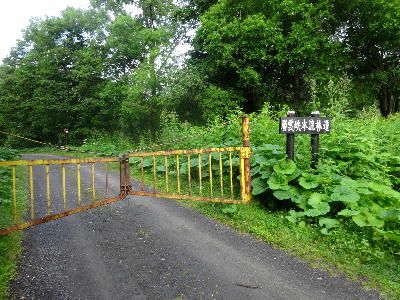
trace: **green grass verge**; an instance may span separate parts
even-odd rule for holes
[[[9,282],[16,276],[16,266],[18,258],[22,250],[22,232],[15,232],[8,235],[0,237],[0,299],[7,299],[9,296]],[[24,168],[18,166],[17,171],[17,203],[19,217],[25,214],[26,208],[27,191],[26,180],[26,173]],[[10,187],[11,187],[11,176],[6,176],[9,178],[2,178],[4,179],[3,183],[8,183],[8,186],[2,185],[3,195],[9,195],[9,199],[0,205],[0,217],[2,226],[12,225],[12,215],[13,217],[11,199],[12,195]]]

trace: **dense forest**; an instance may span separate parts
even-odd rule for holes
[[[349,113],[355,115],[365,107],[377,106],[384,117],[399,111],[400,83],[400,0],[325,0],[245,1],[225,0],[92,0],[90,8],[83,10],[68,8],[58,17],[33,19],[16,45],[0,65],[0,130],[18,133],[47,142],[58,143],[62,140],[63,128],[70,128],[72,143],[79,144],[94,133],[122,133],[134,138],[145,135],[153,136],[159,128],[161,116],[166,112],[175,112],[181,120],[200,125],[239,108],[248,113],[257,111],[268,101],[278,110],[283,105],[308,114],[311,109],[321,109],[334,105],[335,95],[346,92],[348,102],[344,108]],[[11,139],[1,135],[0,142],[13,143]],[[189,45],[191,49],[187,53],[182,49]]]

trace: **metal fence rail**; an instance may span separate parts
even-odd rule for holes
[[[170,199],[182,199],[226,203],[248,203],[251,199],[249,128],[247,117],[243,117],[242,127],[243,147],[234,147],[130,153],[119,157],[98,158],[31,160],[5,161],[0,163],[0,169],[6,169],[6,178],[10,178],[9,182],[10,188],[9,201],[0,201],[0,205],[6,204],[1,210],[8,209],[5,215],[13,216],[8,220],[0,220],[0,235],[4,235],[14,231],[20,230],[124,199],[128,195],[159,197]],[[112,190],[109,175],[110,169],[108,164],[118,164],[119,172],[119,189]],[[18,183],[20,178],[26,178],[28,196],[18,200]],[[16,175],[22,167],[24,174]]]
[[[249,197],[246,193],[246,183],[244,173],[244,159],[248,158],[248,152],[246,147],[228,147],[224,148],[218,148],[183,150],[148,152],[128,154],[125,158],[130,159],[130,166],[137,171],[132,174],[136,174],[135,181],[131,188],[129,194],[136,195],[158,197],[173,199],[179,199],[205,201],[227,203],[240,203],[249,201]]]
[[[104,205],[123,199],[126,195],[121,195],[118,190],[110,193],[109,175],[110,171],[109,164],[121,162],[117,156],[112,158],[98,158],[34,160],[24,160],[0,162],[0,169],[11,169],[11,187],[12,203],[10,208],[12,211],[12,220],[2,220],[2,228],[0,228],[0,235],[4,235],[14,231],[23,229],[54,220],[99,206]],[[26,176],[28,195],[27,199],[17,199],[17,172],[18,168],[25,168],[24,176]],[[27,208],[27,214],[20,214],[20,206]],[[39,180],[45,183],[45,187],[39,184]],[[84,172],[85,180],[81,179]]]

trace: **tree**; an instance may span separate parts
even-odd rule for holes
[[[121,101],[121,127],[127,133],[137,136],[137,132],[141,132],[149,130],[154,133],[158,127],[163,102],[159,97],[161,92],[168,83],[168,74],[175,65],[174,52],[175,47],[179,44],[181,27],[173,16],[177,8],[173,1],[149,0],[138,0],[134,1],[97,1],[106,6],[112,6],[116,18],[108,27],[109,33],[106,46],[109,53],[107,61],[110,79],[126,82],[127,88],[127,97]],[[126,8],[128,4],[135,6],[135,15],[129,14]],[[120,3],[120,8],[115,7],[116,2]]]
[[[4,105],[2,113],[9,122],[9,128],[23,131],[30,136],[42,140],[57,142],[62,133],[62,129],[66,127],[71,128],[72,137],[80,139],[88,133],[91,128],[108,128],[114,125],[109,119],[114,113],[114,105],[98,95],[105,83],[103,76],[103,60],[106,54],[102,45],[104,38],[104,24],[107,18],[106,14],[100,14],[92,10],[86,11],[69,8],[62,12],[61,17],[38,20],[34,20],[26,30],[23,38],[5,61],[3,68],[7,70],[0,87],[1,93],[0,100]]]
[[[340,22],[338,29],[342,43],[345,47],[351,67],[349,71],[354,77],[360,89],[371,91],[374,96],[379,99],[379,104],[382,115],[386,116],[391,113],[399,111],[400,83],[400,32],[399,28],[400,20],[400,2],[397,0],[388,1],[378,0],[358,0],[354,1],[336,1],[335,5],[337,18]]]
[[[283,102],[290,103],[294,106],[301,106],[308,97],[305,78],[315,71],[316,66],[327,69],[334,64],[329,60],[337,47],[338,42],[331,39],[334,28],[331,24],[335,22],[332,16],[332,7],[328,1],[268,1],[262,2],[251,0],[243,1],[223,0],[211,7],[201,18],[201,25],[195,36],[195,50],[192,57],[195,63],[203,65],[212,83],[223,88],[233,89],[246,99],[244,110],[251,111],[259,109],[264,101],[271,100],[276,103]]]

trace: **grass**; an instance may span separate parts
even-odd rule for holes
[[[0,237],[0,299],[7,299],[9,295],[9,282],[16,276],[16,266],[17,260],[21,252],[22,234],[21,232],[13,232],[13,233]],[[17,199],[18,215],[21,216],[26,212],[26,203],[25,199],[27,199],[26,188],[26,173],[24,168],[20,167],[17,170]],[[8,225],[11,225],[13,216],[12,207],[11,203],[4,202],[0,207],[0,216],[2,229]],[[3,184],[1,187],[4,195],[9,195],[10,199],[12,194],[10,189],[11,183],[10,173],[3,177],[3,183],[8,183],[8,185]]]

